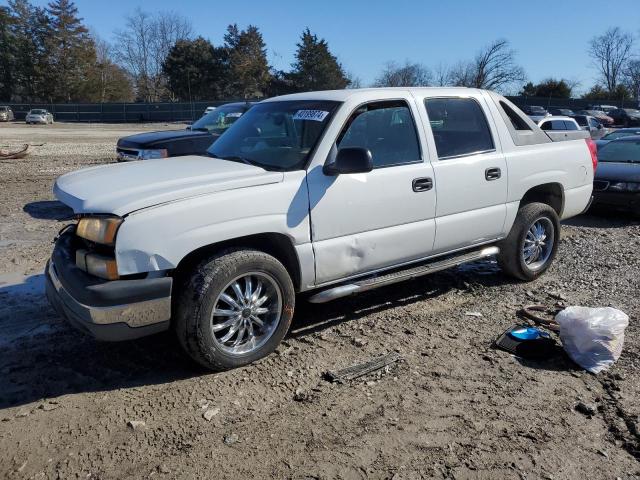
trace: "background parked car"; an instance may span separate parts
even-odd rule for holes
[[[558,116],[553,116],[545,118],[538,122],[538,126],[543,130],[560,131],[573,131],[580,130],[578,123],[574,119],[570,117]]]
[[[54,120],[53,115],[45,109],[31,109],[26,116],[25,120],[27,124],[34,124],[38,123],[45,124],[53,124]]]
[[[521,110],[535,122],[539,121],[546,117],[550,116],[549,112],[541,106],[529,105],[521,106]]]
[[[250,108],[254,104],[246,102],[224,104],[204,116],[185,129],[179,130],[172,130],[143,133],[120,138],[117,143],[117,161],[127,161],[152,159],[188,155],[205,155],[207,150],[224,131]]]
[[[621,138],[631,136],[640,135],[640,128],[624,128],[620,129],[617,129],[605,135],[600,139],[595,142],[598,148],[605,145],[610,142]]]
[[[548,107],[547,111],[552,115],[557,116],[571,116],[575,115],[574,111],[570,109],[561,107]]]
[[[589,132],[592,139],[597,140],[604,136],[607,132],[604,126],[594,117],[586,115],[574,115],[572,118],[577,122],[581,129]]]
[[[588,108],[590,110],[594,110],[601,111],[607,114],[611,111],[617,109],[618,107],[611,105],[602,105],[597,104],[593,105],[589,105]]]
[[[594,198],[593,205],[631,211],[640,214],[640,136],[628,136],[610,142],[598,149],[598,165],[595,173],[593,193]]]
[[[586,109],[588,110],[579,110],[574,113],[577,115],[587,115],[595,117],[596,119],[606,127],[610,127],[613,126],[614,120],[609,116],[602,111],[596,110]]]
[[[622,125],[625,127],[636,126],[640,126],[640,110],[627,108],[620,108],[608,112],[608,115],[614,119],[614,124],[618,125]]]
[[[11,108],[7,106],[0,106],[0,121],[12,121],[14,120],[14,116],[13,112]]]

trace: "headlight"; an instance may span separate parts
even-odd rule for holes
[[[609,191],[628,192],[640,192],[640,183],[632,182],[611,182],[608,188]]]
[[[119,226],[122,222],[122,219],[117,217],[86,217],[80,219],[76,228],[76,235],[91,241],[102,244],[112,246],[115,244],[116,233]]]
[[[115,258],[93,253],[89,253],[83,249],[76,250],[76,266],[85,271],[91,275],[108,280],[117,280],[119,277]]]
[[[168,158],[168,153],[167,149],[144,149],[139,151],[139,155],[138,153],[139,158],[143,160],[151,159]]]

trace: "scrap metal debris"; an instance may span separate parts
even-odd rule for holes
[[[24,144],[18,147],[10,147],[6,146],[5,148],[0,148],[0,159],[17,159],[25,157],[29,152],[30,144]]]
[[[518,316],[532,321],[552,331],[557,332],[559,331],[559,326],[553,317],[563,309],[557,306],[552,308],[542,305],[528,305],[517,312]],[[552,318],[547,318],[535,312],[539,312],[549,316]]]
[[[363,363],[353,365],[349,367],[336,371],[327,371],[325,374],[325,378],[330,381],[338,383],[343,383],[363,376],[367,374],[385,367],[402,359],[402,358],[398,353],[392,352],[392,353],[378,357]]]

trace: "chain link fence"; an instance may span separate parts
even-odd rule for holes
[[[243,100],[226,100],[222,101],[184,103],[175,102],[159,103],[121,103],[79,104],[15,103],[5,104],[12,108],[16,120],[24,120],[27,113],[32,109],[46,109],[53,114],[55,121],[72,122],[119,123],[154,122],[181,122],[194,121],[201,117],[207,107],[212,106],[216,107],[230,102]]]
[[[52,112],[56,121],[73,122],[118,123],[159,122],[185,122],[194,121],[202,116],[207,106],[218,106],[231,102],[245,100],[234,100],[230,99],[206,102],[126,103],[74,104],[19,103],[7,104],[12,108],[16,120],[24,120],[26,115],[31,109],[38,108],[46,109]],[[509,96],[508,98],[518,106],[531,105],[538,105],[546,108],[550,106],[566,108],[577,110],[584,109],[591,105],[611,105],[623,108],[638,108],[638,100],[604,100],[600,101],[577,99],[538,97]]]

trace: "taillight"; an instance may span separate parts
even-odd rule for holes
[[[584,140],[586,141],[590,152],[593,168],[594,173],[595,173],[597,166],[598,162],[597,155],[597,146],[595,142],[591,139],[589,138]]]

